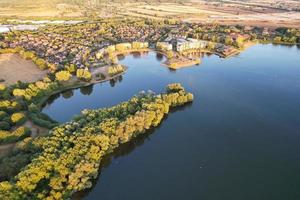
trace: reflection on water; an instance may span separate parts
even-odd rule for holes
[[[137,59],[148,55],[149,52],[147,51],[143,51],[141,52],[137,51],[135,52],[136,51],[122,54],[118,54],[117,57],[119,61],[121,61],[125,59],[126,57],[126,56],[130,55],[134,58]]]
[[[118,82],[122,82],[123,78],[123,76],[121,75],[115,78],[111,79],[110,80],[109,82],[111,87],[114,87]]]
[[[73,90],[70,90],[63,92],[62,95],[63,98],[67,99],[71,98],[74,94]]]
[[[112,106],[127,100],[140,91],[150,89],[156,92],[163,92],[166,85],[172,82],[180,82],[186,89],[194,94],[195,100],[191,105],[178,112],[171,113],[157,129],[153,130],[156,134],[144,135],[130,143],[124,145],[114,154],[110,155],[104,163],[100,176],[93,188],[87,194],[84,199],[141,199],[145,200],[162,199],[228,199],[237,200],[270,199],[274,200],[291,199],[300,199],[300,193],[297,187],[300,183],[300,179],[297,175],[300,167],[300,132],[300,66],[299,46],[256,45],[237,56],[227,59],[221,59],[214,55],[203,55],[202,62],[199,66],[194,66],[172,71],[160,64],[166,59],[161,55],[151,52],[146,55],[137,56],[129,55],[119,61],[129,67],[128,72],[118,79],[108,82],[95,85],[83,94],[81,89],[73,90],[73,94],[56,95],[50,99],[43,111],[58,121],[63,122],[70,120],[72,116],[87,108],[92,109]]]
[[[157,62],[158,61],[162,61],[163,59],[163,54],[159,53],[156,53]]]
[[[80,90],[81,94],[85,95],[89,95],[93,93],[93,86],[95,85],[88,85],[90,86],[81,87]]]

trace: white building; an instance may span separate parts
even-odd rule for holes
[[[207,47],[208,43],[207,41],[194,39],[192,38],[187,38],[189,39],[184,40],[186,39],[179,39],[177,40],[176,49],[179,53],[180,52],[187,50],[194,49],[202,49]]]
[[[0,26],[0,33],[9,32],[10,30],[8,27],[4,26]]]

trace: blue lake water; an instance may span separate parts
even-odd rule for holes
[[[128,99],[139,91],[151,89],[156,92],[163,92],[166,85],[173,82],[180,82],[186,89],[194,94],[194,102],[190,105],[171,113],[159,127],[144,136],[124,145],[108,158],[101,170],[101,174],[90,191],[84,193],[83,198],[90,200],[95,199],[109,200],[128,199],[146,200],[163,199],[248,200],[292,200],[300,199],[300,144],[300,49],[295,46],[256,45],[248,49],[237,56],[226,59],[222,59],[214,55],[203,55],[202,64],[173,71],[161,65],[164,58],[154,52],[141,55],[129,55],[119,61],[130,68],[124,76],[115,82],[107,82],[84,88],[72,90],[52,98],[46,106],[43,111],[53,118],[61,122],[69,121],[73,116],[86,108],[91,109],[112,106]]]

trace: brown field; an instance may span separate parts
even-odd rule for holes
[[[10,17],[15,16],[19,18],[27,18],[36,17],[44,19],[50,18],[61,17],[82,17],[83,15],[80,11],[74,12],[64,12],[59,10],[53,9],[40,9],[26,10],[10,8],[1,8],[0,6],[0,17]]]
[[[262,5],[259,5],[258,1],[253,0],[247,3],[242,3],[239,1],[225,1],[227,2],[222,4],[214,2],[210,3],[202,1],[194,0],[193,1],[179,4],[175,3],[160,3],[156,4],[136,3],[128,3],[123,5],[122,12],[119,12],[120,15],[133,16],[148,18],[156,18],[160,19],[169,18],[173,18],[189,22],[205,22],[227,24],[234,24],[260,26],[276,27],[283,26],[300,28],[300,12],[276,7],[276,6],[266,0],[261,0]],[[294,4],[300,8],[300,2]]]
[[[68,1],[56,0],[50,1],[42,0],[38,1],[28,0],[17,0],[13,1],[5,0],[0,0],[0,17],[21,18],[32,18],[36,19],[49,18],[62,18],[64,17],[73,19],[83,17],[106,17],[119,16],[123,17],[127,16],[148,18],[161,19],[171,18],[189,22],[204,22],[226,24],[233,24],[257,26],[278,27],[282,26],[289,27],[300,28],[300,0],[291,0],[238,0],[185,0],[181,3],[169,3],[156,1],[140,2],[126,1],[119,3],[113,2],[107,3],[103,2],[100,6],[97,7],[90,5],[81,6],[77,4],[73,4]]]
[[[38,68],[32,61],[25,60],[18,55],[16,54],[0,54],[0,79],[5,79],[4,84],[8,85],[16,83],[19,80],[23,82],[33,82],[41,79],[47,74],[47,70],[43,71]]]

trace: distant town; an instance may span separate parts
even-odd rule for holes
[[[295,29],[279,28],[275,29],[260,27],[213,25],[194,23],[180,23],[172,20],[168,20],[161,22],[150,20],[142,20],[138,21],[117,19],[113,21],[85,23],[81,23],[77,21],[63,22],[59,24],[51,23],[46,26],[47,22],[43,22],[43,25],[15,25],[11,27],[7,25],[0,27],[1,30],[8,31],[0,36],[3,38],[0,44],[1,48],[23,48],[27,51],[32,51],[38,56],[46,60],[48,66],[54,65],[62,69],[67,64],[74,64],[80,68],[88,67],[105,63],[101,55],[107,47],[120,43],[124,43],[126,49],[132,49],[127,43],[138,42],[147,42],[149,47],[165,52],[172,51],[182,54],[192,50],[200,50],[209,51],[224,57],[236,54],[243,48],[251,43],[256,41],[280,43],[293,44],[299,43],[299,30]]]

